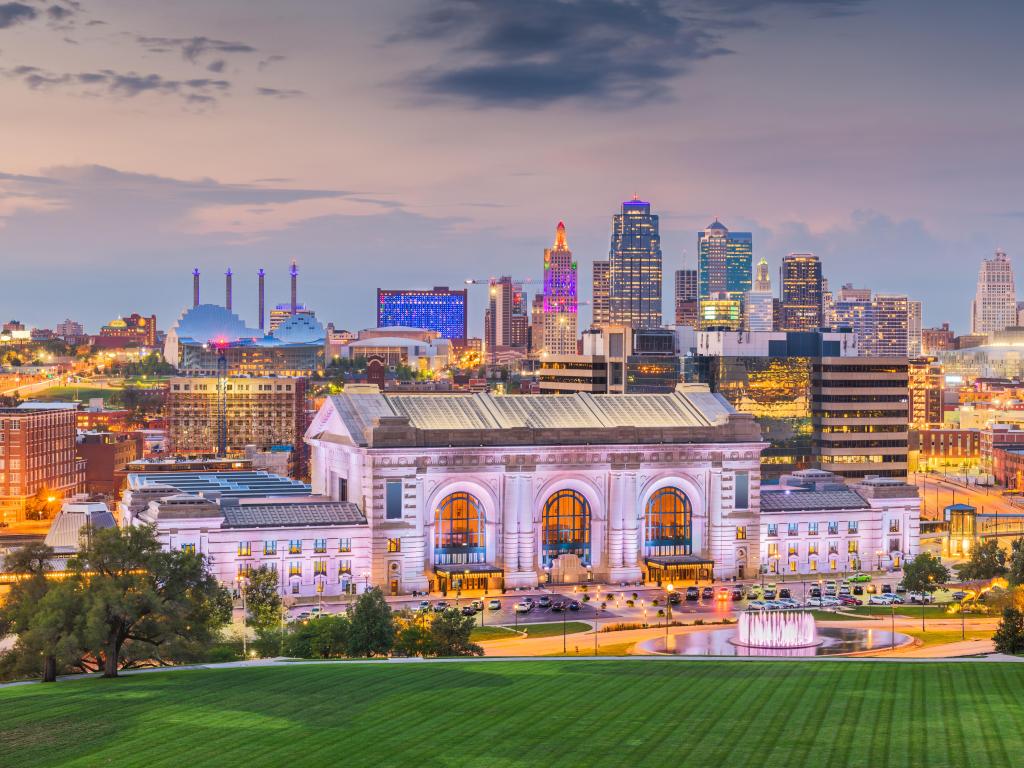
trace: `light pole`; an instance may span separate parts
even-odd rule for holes
[[[665,650],[668,651],[669,625],[672,617],[671,613],[672,609],[672,597],[674,590],[674,585],[670,583],[666,585],[666,610],[665,633]]]
[[[890,603],[891,611],[891,650],[895,651],[895,603]]]
[[[567,655],[566,636],[566,611],[563,607],[562,613],[563,625],[563,655]]]
[[[364,593],[368,591],[368,580],[370,575],[369,571],[365,571],[363,574],[364,578]]]
[[[245,587],[247,580],[244,575],[239,574],[237,580],[242,602],[242,632],[243,658],[247,657],[246,618],[246,591]]]
[[[960,607],[962,630],[962,641],[965,640],[965,599],[967,598],[962,598],[960,602]]]
[[[881,549],[876,551],[877,563],[877,569],[880,573],[882,569],[881,562],[881,558],[883,553]]]

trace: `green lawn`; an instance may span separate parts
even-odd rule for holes
[[[121,389],[98,388],[85,386],[76,387],[72,386],[60,386],[50,388],[40,392],[28,395],[29,399],[48,402],[68,402],[76,400],[87,403],[91,398],[102,398],[106,400],[115,399],[123,393]]]
[[[1024,748],[1024,665],[991,663],[749,662],[541,660],[506,662],[419,663],[387,665],[334,664],[169,672],[132,676],[112,681],[93,679],[0,689],[0,763],[21,768],[37,766],[203,767],[210,766],[417,766],[421,768],[574,766],[756,766],[760,768],[840,768],[844,766],[901,768],[1017,765]]]
[[[827,610],[810,610],[812,616],[818,621],[851,621],[862,620],[863,616],[852,615],[848,613],[839,612],[835,612]]]
[[[967,629],[963,638],[961,630],[927,630],[923,633],[918,629],[914,630],[902,629],[900,631],[922,641],[923,646],[929,646],[959,642],[963,639],[969,641],[991,639],[994,630],[985,630]]]
[[[527,637],[532,638],[542,638],[546,637],[559,636],[563,634],[563,622],[552,622],[550,623],[528,624],[520,625],[518,629],[526,633]],[[566,634],[572,634],[590,631],[592,626],[586,622],[570,621],[565,622],[564,630]]]
[[[507,639],[521,636],[520,632],[500,626],[477,626],[472,631],[470,639],[474,642],[490,640]]]
[[[865,605],[854,607],[850,610],[855,614],[863,616],[867,615],[874,616],[890,616],[893,611],[890,606]],[[923,608],[925,618],[949,618],[960,615],[947,613],[946,605],[928,605]],[[911,604],[895,605],[895,615],[920,618],[923,606]]]

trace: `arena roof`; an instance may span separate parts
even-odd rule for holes
[[[150,486],[170,487],[182,493],[210,498],[250,498],[296,496],[308,496],[312,493],[310,485],[285,477],[263,471],[191,472],[177,472],[162,471],[150,473],[129,473],[127,477],[127,487],[132,490]]]
[[[312,527],[346,525],[365,525],[366,520],[356,503],[337,501],[325,501],[325,502],[305,503],[296,502],[279,504],[268,504],[222,505],[221,511],[225,519],[223,528],[294,527]]]
[[[840,489],[823,491],[790,489],[782,490],[771,490],[762,486],[760,502],[762,512],[861,509],[871,508],[869,502],[852,489]]]

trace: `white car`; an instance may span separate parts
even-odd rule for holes
[[[521,601],[515,604],[514,609],[515,613],[527,613],[532,610],[533,606],[532,602]]]
[[[753,600],[748,603],[747,610],[763,610],[767,608],[766,602],[759,600]]]
[[[789,609],[793,609],[801,607],[799,602],[794,599],[790,598],[780,598],[776,601],[784,606],[784,608]]]
[[[812,597],[807,600],[806,605],[808,607],[822,607],[824,598],[818,597]]]
[[[893,601],[887,595],[881,594],[874,595],[871,595],[868,601],[868,605],[878,605],[887,606],[893,604]]]
[[[840,601],[836,598],[831,596],[826,596],[821,599],[821,603],[822,607],[836,607],[840,605]]]

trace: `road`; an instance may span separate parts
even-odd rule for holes
[[[976,508],[978,512],[1024,514],[1024,509],[1010,504],[998,489],[991,489],[980,486],[966,486],[948,481],[937,475],[917,473],[910,479],[918,485],[922,501],[922,518],[929,520],[943,520],[943,510],[948,506],[955,503],[967,503]]]

